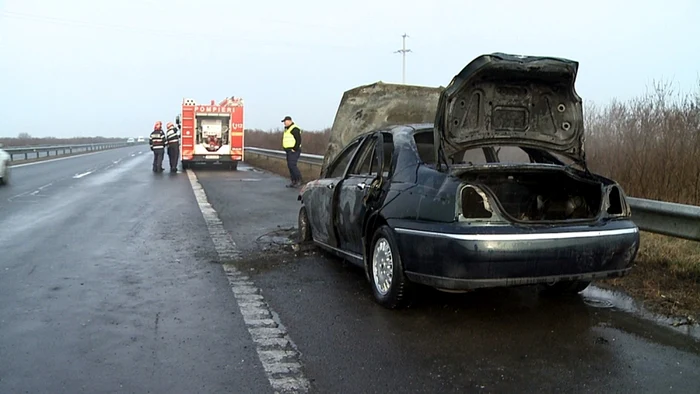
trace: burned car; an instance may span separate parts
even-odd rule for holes
[[[638,250],[639,234],[622,188],[615,181],[589,171],[585,157],[582,101],[575,90],[578,62],[557,58],[516,56],[497,53],[478,57],[466,66],[440,94],[432,123],[388,125],[357,133],[322,170],[320,178],[305,184],[300,191],[299,236],[364,268],[376,301],[387,308],[405,307],[418,284],[448,291],[462,291],[489,287],[535,285],[554,294],[582,292],[593,279],[623,276],[629,271]]]

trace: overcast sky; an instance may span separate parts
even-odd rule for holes
[[[614,97],[625,99],[644,93],[653,80],[665,79],[684,91],[696,87],[700,70],[700,2],[696,0],[635,1],[595,0],[576,2],[503,0],[499,1],[437,0],[431,1],[365,0],[326,2],[318,0],[272,1],[210,0],[0,0],[0,136],[15,136],[23,130],[35,136],[67,137],[76,135],[135,136],[149,133],[155,120],[170,121],[178,113],[183,96],[202,102],[233,95],[246,100],[246,128],[278,128],[282,117],[289,114],[307,131],[331,126],[343,91],[376,81],[401,82],[401,55],[393,52],[401,48],[403,32],[408,33],[407,80],[409,84],[444,86],[469,61],[482,53],[499,52],[566,57],[581,62],[577,90],[584,99],[606,104]]]

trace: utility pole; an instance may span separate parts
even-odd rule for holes
[[[402,49],[396,51],[393,53],[401,53],[403,58],[402,65],[402,83],[405,84],[406,68],[406,53],[411,51],[410,49],[406,49],[406,38],[409,37],[405,32],[402,36],[403,38],[403,44]]]

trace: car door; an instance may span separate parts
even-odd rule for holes
[[[389,134],[378,132],[367,140],[360,149],[354,161],[348,169],[348,173],[339,188],[338,202],[336,206],[335,221],[338,234],[339,248],[360,257],[363,255],[362,233],[365,220],[370,208],[366,202],[371,198],[370,193],[372,193],[371,186],[378,178],[379,171],[385,166],[384,154],[388,150],[390,155],[393,147],[386,149],[388,144],[392,144],[391,139],[387,145],[384,141]]]
[[[374,148],[377,140],[374,136],[367,139],[360,148],[353,162],[348,169],[347,175],[339,185],[337,204],[335,208],[334,219],[338,234],[339,248],[357,256],[362,256],[361,241],[361,230],[365,211],[363,200],[366,194],[367,188],[372,179],[371,173],[372,161],[374,157]]]
[[[337,236],[334,229],[333,218],[333,207],[335,204],[337,187],[345,177],[348,166],[351,162],[362,140],[358,139],[348,144],[329,165],[324,177],[319,180],[304,198],[308,217],[312,230],[314,241],[338,248]]]

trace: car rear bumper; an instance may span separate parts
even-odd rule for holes
[[[622,276],[628,273],[639,247],[639,230],[631,221],[619,221],[597,226],[582,226],[553,229],[520,229],[513,227],[463,227],[461,232],[448,232],[393,225],[407,277],[413,281],[436,287],[448,289],[466,289],[548,283],[564,280],[587,280]]]

